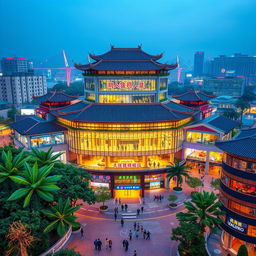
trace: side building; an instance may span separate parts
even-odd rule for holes
[[[224,248],[228,250],[233,254],[236,255],[239,248],[242,244],[246,245],[250,255],[255,255],[256,237],[256,129],[250,129],[248,130],[243,130],[232,140],[216,143],[216,145],[224,152],[220,188],[220,200],[222,204],[222,208],[225,213],[222,226],[223,230],[222,243]]]

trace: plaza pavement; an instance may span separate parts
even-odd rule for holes
[[[79,222],[83,225],[84,233],[84,237],[81,237],[80,233],[73,234],[65,247],[69,248],[73,248],[77,251],[86,256],[93,256],[97,255],[106,256],[133,256],[133,251],[137,250],[137,256],[176,256],[177,242],[171,240],[171,229],[177,226],[176,213],[184,210],[183,201],[189,200],[192,189],[190,188],[184,183],[183,188],[183,193],[178,195],[178,201],[179,207],[174,210],[168,209],[168,195],[174,192],[164,189],[154,191],[146,192],[145,196],[144,213],[139,215],[136,219],[124,220],[124,226],[122,229],[120,221],[121,215],[121,210],[119,205],[119,212],[117,221],[114,220],[114,208],[117,206],[114,200],[110,200],[105,204],[109,206],[108,212],[102,213],[98,211],[100,204],[89,205],[84,203],[76,213]],[[150,231],[151,235],[151,240],[144,240],[141,234],[138,240],[134,237],[130,243],[128,252],[125,252],[121,242],[125,239],[129,240],[128,238],[129,230],[133,230],[134,221],[139,222],[145,229]],[[204,176],[204,187],[197,190],[213,191],[210,185],[212,178],[209,176]],[[128,202],[128,213],[135,213],[138,208],[142,206],[142,202],[132,203]],[[98,238],[103,242],[102,251],[95,251],[93,241]],[[105,245],[104,243],[106,238],[111,239],[113,243],[113,247],[111,251],[105,249]],[[160,202],[154,201],[154,195],[161,195],[165,198]]]

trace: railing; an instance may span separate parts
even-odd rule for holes
[[[191,138],[192,139],[186,139],[186,142],[199,144],[210,145],[215,145],[215,142],[217,141],[209,141],[203,140],[205,141],[200,140],[196,140]]]
[[[45,256],[49,254],[53,254],[63,248],[66,243],[69,239],[71,235],[72,231],[72,227],[70,226],[66,234],[48,250],[45,252],[39,255],[40,256]]]

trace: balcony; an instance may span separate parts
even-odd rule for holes
[[[187,137],[186,142],[191,143],[201,144],[206,145],[215,145],[215,142],[217,141],[211,140],[204,140],[198,139],[188,138]]]

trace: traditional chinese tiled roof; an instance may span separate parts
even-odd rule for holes
[[[238,139],[252,137],[256,137],[256,128],[250,128],[248,129],[243,129],[233,138]]]
[[[220,142],[216,142],[216,146],[218,147],[225,152],[244,157],[252,159],[256,159],[256,137],[245,137],[247,138],[243,138],[226,141]]]
[[[190,129],[190,127],[199,127],[204,124],[209,127],[214,129],[220,132],[222,132],[226,134],[228,133],[239,125],[238,122],[230,119],[221,115],[222,116],[217,115],[213,115],[211,116],[206,118],[202,120],[194,122],[188,127],[186,128]]]
[[[192,89],[180,95],[172,95],[172,97],[178,100],[187,101],[207,101],[214,98],[216,96],[214,95],[209,95],[204,93],[200,91],[196,91]]]
[[[75,64],[75,67],[80,70],[102,70],[109,71],[113,70],[118,71],[137,71],[137,70],[141,71],[164,70],[171,70],[176,68],[178,64],[171,64],[173,65],[166,64],[162,64],[156,61],[162,57],[162,54],[158,55],[151,55],[146,53],[142,51],[141,47],[135,48],[119,48],[111,47],[110,51],[107,52],[101,55],[89,55],[95,62],[84,65]]]
[[[27,117],[29,118],[22,119],[16,122],[10,124],[11,128],[12,128],[19,133],[23,135],[27,135],[44,134],[62,131],[66,131],[67,129],[53,122],[47,121],[42,121],[37,118],[31,117]]]
[[[75,96],[72,96],[68,95],[61,91],[51,91],[46,94],[42,96],[34,96],[34,99],[40,102],[47,102],[45,101],[52,102],[63,102],[76,100],[79,97]]]
[[[53,114],[61,117],[65,119],[70,120],[84,122],[142,122],[165,121],[176,121],[191,117],[195,113],[191,112],[180,111],[170,108],[164,104],[160,103],[148,104],[107,104],[91,103],[93,104],[88,104],[84,107],[76,111],[70,111],[69,107],[65,107],[54,112]]]

